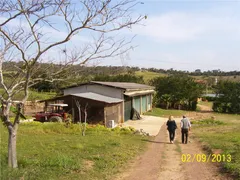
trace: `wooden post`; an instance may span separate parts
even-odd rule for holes
[[[125,99],[122,103],[122,122],[120,123],[124,123],[125,121],[125,104],[124,106],[125,101]]]
[[[106,119],[107,113],[105,107],[104,108],[104,120],[105,128],[107,124],[106,123]]]

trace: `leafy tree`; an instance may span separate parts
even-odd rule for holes
[[[96,81],[101,81],[116,82],[132,82],[144,84],[144,81],[142,76],[138,76],[130,74],[121,74],[119,75],[112,76],[104,75],[99,75],[94,77],[93,80]]]
[[[204,89],[202,85],[195,82],[196,81],[192,78],[187,76],[183,76],[173,75],[174,76],[163,77],[159,77],[154,79],[149,83],[154,86],[157,93],[158,100],[157,104],[166,108],[176,108],[181,109],[196,110],[196,102],[198,97],[200,97]]]
[[[160,101],[164,103],[166,105],[166,109],[168,109],[172,100],[172,96],[169,94],[164,94],[160,97]]]
[[[228,113],[240,113],[240,84],[239,82],[221,81],[215,86],[215,91],[218,97],[216,101],[215,99],[213,106],[213,110],[217,112]]]

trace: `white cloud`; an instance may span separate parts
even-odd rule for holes
[[[186,12],[169,12],[164,14],[156,16],[149,16],[146,21],[145,26],[138,26],[133,28],[133,32],[142,35],[147,36],[153,38],[158,41],[165,42],[179,42],[195,40],[205,37],[214,36],[228,36],[228,38],[240,38],[240,26],[236,17],[227,16],[223,16],[220,12],[216,13],[204,12],[200,13]]]

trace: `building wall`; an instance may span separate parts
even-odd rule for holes
[[[112,87],[109,87],[95,84],[91,84],[89,85],[84,85],[77,87],[70,88],[66,89],[64,89],[64,95],[80,93],[88,92],[92,92],[107,96],[115,98],[123,99],[123,90]]]
[[[122,103],[118,103],[118,104],[109,105],[104,108],[105,124],[107,126],[109,126],[110,120],[114,120],[115,124],[116,125],[122,123],[123,119],[122,112]]]

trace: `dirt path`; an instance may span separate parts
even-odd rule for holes
[[[189,163],[183,163],[181,159],[182,154],[190,154],[194,157],[194,154],[201,154],[206,153],[201,150],[199,143],[194,139],[190,137],[190,142],[187,144],[180,144],[180,130],[178,130],[176,136],[176,140],[174,144],[170,144],[168,138],[168,133],[165,126],[162,127],[158,134],[153,141],[149,141],[149,146],[147,151],[141,156],[136,159],[130,166],[127,172],[123,173],[120,177],[116,178],[119,180],[190,180],[194,179],[209,180],[222,180],[231,179],[224,176],[220,174],[219,169],[216,164],[210,163],[203,163],[194,161]]]

